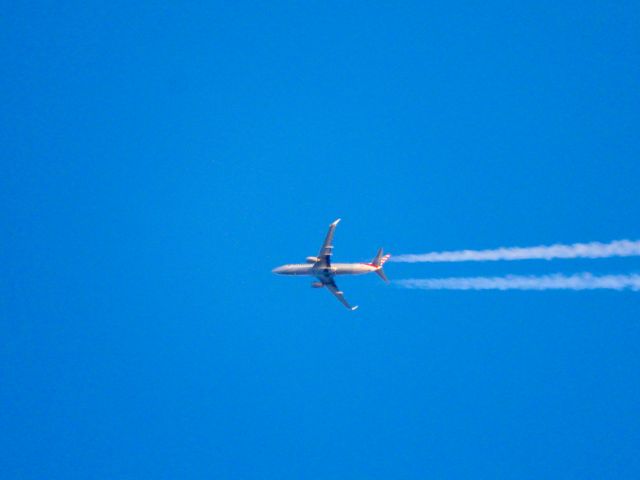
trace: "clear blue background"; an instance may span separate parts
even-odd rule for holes
[[[275,277],[271,268],[316,254],[329,223],[340,216],[335,252],[336,261],[368,261],[380,245],[393,253],[640,238],[640,114],[640,8],[638,2],[474,2],[437,6],[419,2],[383,6],[364,2],[202,2],[6,3],[0,23],[2,60],[0,120],[1,174],[0,469],[4,478],[640,478],[640,294],[631,292],[424,292],[384,285],[375,275],[340,280],[348,299],[362,308],[351,314],[324,291],[309,288],[307,279]],[[571,272],[623,273],[640,271],[639,259],[440,265],[388,264],[390,278]]]

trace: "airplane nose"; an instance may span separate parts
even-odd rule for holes
[[[272,273],[278,274],[282,272],[284,267],[280,266],[281,267],[277,267],[272,270]]]

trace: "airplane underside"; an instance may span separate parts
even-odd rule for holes
[[[383,265],[390,256],[389,254],[383,256],[383,252],[380,248],[371,263],[332,263],[331,258],[333,247],[332,242],[335,228],[340,218],[330,225],[326,238],[317,257],[307,257],[307,264],[288,264],[273,269],[273,273],[284,275],[299,276],[314,276],[319,280],[310,285],[315,288],[321,288],[325,287],[346,307],[351,310],[355,310],[358,306],[352,307],[347,301],[335,282],[334,277],[338,275],[357,275],[376,272],[385,282],[389,282],[382,269]]]

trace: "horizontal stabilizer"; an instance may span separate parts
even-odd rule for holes
[[[382,268],[380,268],[374,272],[379,275],[382,279],[384,281],[387,283],[390,283],[389,279],[386,276]]]

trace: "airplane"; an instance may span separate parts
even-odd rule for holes
[[[343,293],[336,284],[334,279],[335,275],[356,275],[374,272],[382,278],[385,282],[390,283],[383,270],[384,263],[390,258],[390,254],[383,255],[383,248],[379,249],[376,255],[370,263],[332,263],[331,258],[333,247],[332,243],[335,229],[340,220],[339,218],[330,224],[328,232],[317,257],[306,257],[306,264],[288,264],[277,267],[271,272],[282,275],[294,275],[315,276],[318,281],[311,284],[312,288],[320,288],[325,287],[347,308],[352,311],[356,310],[358,306],[351,306],[346,300]]]

